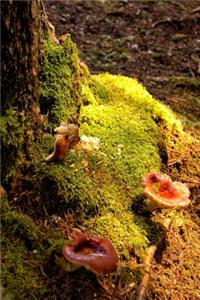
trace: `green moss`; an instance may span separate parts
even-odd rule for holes
[[[71,153],[67,158],[64,164],[60,163],[55,166],[55,163],[44,166],[42,170],[38,170],[38,176],[42,180],[38,183],[38,187],[41,192],[41,195],[46,208],[51,213],[56,213],[60,211],[61,207],[65,210],[72,208],[76,214],[77,220],[83,219],[89,215],[88,213],[96,210],[96,206],[98,203],[98,192],[94,190],[91,179],[85,175],[83,166],[81,162],[81,157],[77,158],[75,154]]]
[[[142,193],[140,182],[142,177],[148,172],[160,170],[162,165],[160,154],[161,145],[170,146],[170,142],[174,134],[183,135],[181,124],[172,111],[150,95],[143,86],[135,80],[126,77],[104,74],[88,78],[88,85],[84,82],[82,96],[88,100],[81,110],[80,118],[81,124],[81,134],[100,138],[100,148],[94,152],[70,151],[63,163],[53,163],[42,167],[38,166],[38,177],[42,177],[38,189],[43,191],[41,196],[49,212],[57,212],[61,206],[64,210],[73,209],[78,222],[94,233],[110,237],[118,250],[119,254],[125,257],[129,256],[128,252],[134,246],[141,255],[148,244],[149,232],[145,231],[145,226],[137,223],[131,209],[135,199]],[[45,145],[43,150],[48,151]]]
[[[61,256],[63,247],[66,242],[60,233],[56,235],[50,231],[46,234],[42,233],[40,226],[33,220],[29,216],[19,212],[9,206],[7,199],[2,199],[1,216],[2,233],[1,240],[1,268],[1,281],[5,289],[6,293],[11,295],[11,299],[28,299],[33,300],[38,299],[42,299],[48,290],[48,285],[44,279],[44,274],[41,270],[45,268],[48,263],[50,258],[56,255]],[[55,268],[56,262],[50,265]]]
[[[6,199],[4,199],[2,203],[1,219],[2,227],[2,275],[2,283],[6,289],[6,292],[12,294],[13,299],[38,299],[39,294],[44,288],[36,272],[38,255],[34,252],[39,243],[39,234],[33,222],[29,217],[10,208]],[[33,290],[30,296],[30,289],[34,289]]]
[[[105,74],[90,77],[87,72],[81,75],[85,77],[79,81],[79,69],[76,50],[68,37],[63,47],[53,44],[48,40],[45,47],[46,51],[46,57],[43,61],[41,75],[41,107],[43,113],[48,114],[49,120],[49,127],[54,127],[71,116],[75,111],[83,98],[83,105],[80,112],[81,134],[98,138],[100,142],[98,149],[92,151],[76,150],[70,150],[63,162],[46,164],[41,160],[53,150],[54,138],[48,134],[44,135],[41,144],[37,141],[36,148],[41,149],[34,153],[27,172],[20,174],[22,191],[26,191],[27,198],[20,202],[20,195],[17,195],[20,206],[27,216],[9,208],[3,210],[2,220],[4,229],[3,242],[3,264],[4,284],[8,291],[12,291],[16,299],[44,299],[45,291],[50,289],[51,284],[42,276],[42,272],[38,271],[38,262],[43,266],[53,266],[65,271],[69,268],[63,264],[62,249],[65,242],[62,229],[66,222],[65,215],[70,211],[73,215],[74,221],[66,225],[69,232],[73,226],[81,225],[89,232],[111,238],[121,258],[128,259],[133,249],[138,257],[142,257],[153,236],[155,241],[155,228],[147,223],[144,218],[140,218],[133,213],[132,208],[134,203],[138,198],[142,199],[141,178],[150,171],[160,171],[162,164],[161,149],[176,147],[178,137],[184,138],[181,123],[170,109],[151,96],[143,86],[133,79],[122,76],[116,76]],[[61,224],[56,225],[58,231],[54,234],[55,224],[52,220],[55,215],[61,219]],[[25,273],[30,274],[30,278],[26,278]],[[47,220],[47,225],[40,226]],[[55,291],[55,298],[60,295]],[[33,286],[38,287],[32,292]],[[40,156],[41,150],[44,157]]]
[[[111,212],[103,213],[102,215],[95,218],[92,221],[84,223],[89,227],[91,227],[91,231],[92,231],[101,236],[106,236],[110,238],[118,251],[119,255],[125,258],[129,258],[131,249],[134,249],[135,253],[138,253],[139,257],[145,252],[143,251],[147,246],[149,242],[147,237],[147,233],[136,224],[134,218],[133,214],[122,209],[121,212],[116,213],[109,213]],[[95,224],[95,228],[92,228],[92,224]]]
[[[76,47],[74,43],[73,44],[69,35],[65,40],[61,46],[54,43],[49,39],[46,40],[45,45],[45,56],[42,61],[40,81],[41,85],[41,92],[40,103],[41,109],[43,114],[48,114],[49,125],[55,127],[62,121],[66,121],[69,117],[77,112],[77,109],[80,104],[80,91],[79,78],[78,55]]]
[[[18,115],[20,114],[13,108],[9,108],[8,110],[7,108],[5,115],[0,118],[0,122],[1,132],[2,142],[3,142],[5,146],[14,145],[18,149],[21,145],[25,128],[25,123],[24,125],[25,118],[23,114]]]
[[[4,115],[0,117],[1,137],[2,159],[2,181],[4,182],[8,173],[12,168],[12,170],[17,166],[18,162],[23,160],[23,150],[22,152],[23,147],[26,129],[26,120],[24,112],[18,112],[17,109],[11,107],[6,110]],[[12,155],[9,154],[12,153]]]
[[[182,127],[181,122],[177,119],[175,115],[170,108],[160,102],[152,97],[144,87],[135,79],[130,78],[125,76],[115,76],[108,74],[102,74],[100,75],[93,76],[93,81],[97,82],[97,86],[100,84],[104,86],[107,91],[109,91],[109,95],[107,98],[108,101],[113,101],[114,103],[123,102],[127,103],[134,106],[136,110],[142,111],[149,114],[152,118],[156,118],[160,117],[166,124],[170,129],[174,128],[181,133],[182,131]],[[101,89],[95,89],[94,93],[95,92],[100,99],[105,99],[105,91],[102,96]]]
[[[121,76],[115,76],[106,74],[95,76],[93,75],[88,87],[89,91],[89,97],[91,100],[91,91],[96,101],[92,101],[86,106],[82,107],[80,118],[82,122],[81,131],[85,135],[98,137],[100,139],[99,160],[97,164],[92,166],[92,181],[101,196],[99,206],[99,214],[93,218],[86,222],[90,229],[95,223],[95,231],[99,234],[109,236],[116,246],[120,254],[126,256],[131,247],[135,247],[141,250],[148,245],[148,234],[138,225],[134,222],[134,217],[131,211],[131,206],[134,202],[134,198],[141,194],[142,190],[140,185],[141,179],[147,172],[160,170],[162,164],[160,154],[160,146],[164,140],[167,144],[172,138],[173,134],[183,135],[181,123],[177,119],[171,110],[156,100],[148,93],[144,87],[135,80]],[[87,92],[87,88],[83,91]]]

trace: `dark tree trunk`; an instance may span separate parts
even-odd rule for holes
[[[2,48],[2,113],[4,113],[7,108],[14,105],[16,107],[31,112],[37,104],[39,93],[39,83],[38,79],[39,63],[40,30],[40,13],[41,5],[40,0],[22,1],[10,1],[3,1],[1,5],[2,39],[1,38]]]
[[[2,81],[2,91],[1,116],[3,117],[4,131],[4,136],[2,138],[2,176],[4,177],[8,172],[11,165],[13,166],[21,151],[27,159],[29,155],[29,147],[31,143],[36,135],[38,122],[39,110],[39,81],[38,77],[39,69],[40,43],[41,11],[41,0],[17,1],[8,0],[1,2],[1,20],[2,36],[1,40],[2,48],[2,65],[1,69]],[[12,125],[10,113],[14,119],[14,125]],[[16,142],[11,138],[13,134],[16,138]],[[9,112],[12,108],[12,113]],[[22,126],[25,129],[21,130]]]

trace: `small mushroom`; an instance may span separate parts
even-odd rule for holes
[[[3,187],[4,186],[0,185],[0,198],[3,198],[8,196],[7,192],[6,191]]]
[[[64,247],[63,254],[67,260],[74,264],[83,266],[97,274],[105,274],[113,272],[117,269],[118,262],[118,258],[117,253],[114,247],[109,239],[88,234],[75,228],[70,237],[71,240],[68,245]]]
[[[145,176],[142,180],[142,185],[144,188],[144,192],[148,199],[146,203],[149,209],[152,210],[158,208],[179,208],[188,206],[191,203],[189,199],[190,193],[188,187],[184,184],[180,182],[172,182],[171,178],[167,175],[162,173],[158,173],[152,172]]]
[[[46,157],[45,160],[46,162],[59,161],[63,161],[69,149],[73,148],[80,140],[79,131],[79,126],[75,124],[65,124],[67,125],[62,125],[54,129],[55,134],[56,132],[55,140],[54,149],[53,153]]]

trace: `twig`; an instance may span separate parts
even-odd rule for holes
[[[122,292],[121,292],[120,296],[123,296],[127,294],[127,295],[132,291],[135,286],[135,285],[134,281],[133,283],[130,283],[126,289]]]
[[[144,272],[145,272],[140,284],[138,288],[135,293],[131,295],[130,300],[134,300],[132,299],[139,300],[143,300],[146,294],[146,291],[148,286],[150,275],[150,273],[151,261],[154,256],[155,253],[157,249],[157,246],[155,245],[151,245],[148,250],[147,256],[145,260],[145,265]]]
[[[196,13],[200,12],[200,6],[196,7],[196,8],[192,10],[192,13]]]

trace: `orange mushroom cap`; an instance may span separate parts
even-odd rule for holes
[[[152,172],[145,176],[142,180],[142,185],[144,188],[144,193],[148,198],[147,205],[151,208],[173,208],[186,207],[191,203],[189,199],[190,192],[187,186],[180,182],[172,182],[171,178],[167,175],[162,173],[156,173]]]
[[[105,274],[113,272],[117,269],[118,262],[118,258],[117,253],[114,247],[109,239],[88,234],[77,229],[75,229],[71,235],[71,240],[68,245],[64,247],[63,253],[66,259],[70,261],[71,263],[80,265],[84,266],[95,273],[100,274]]]

